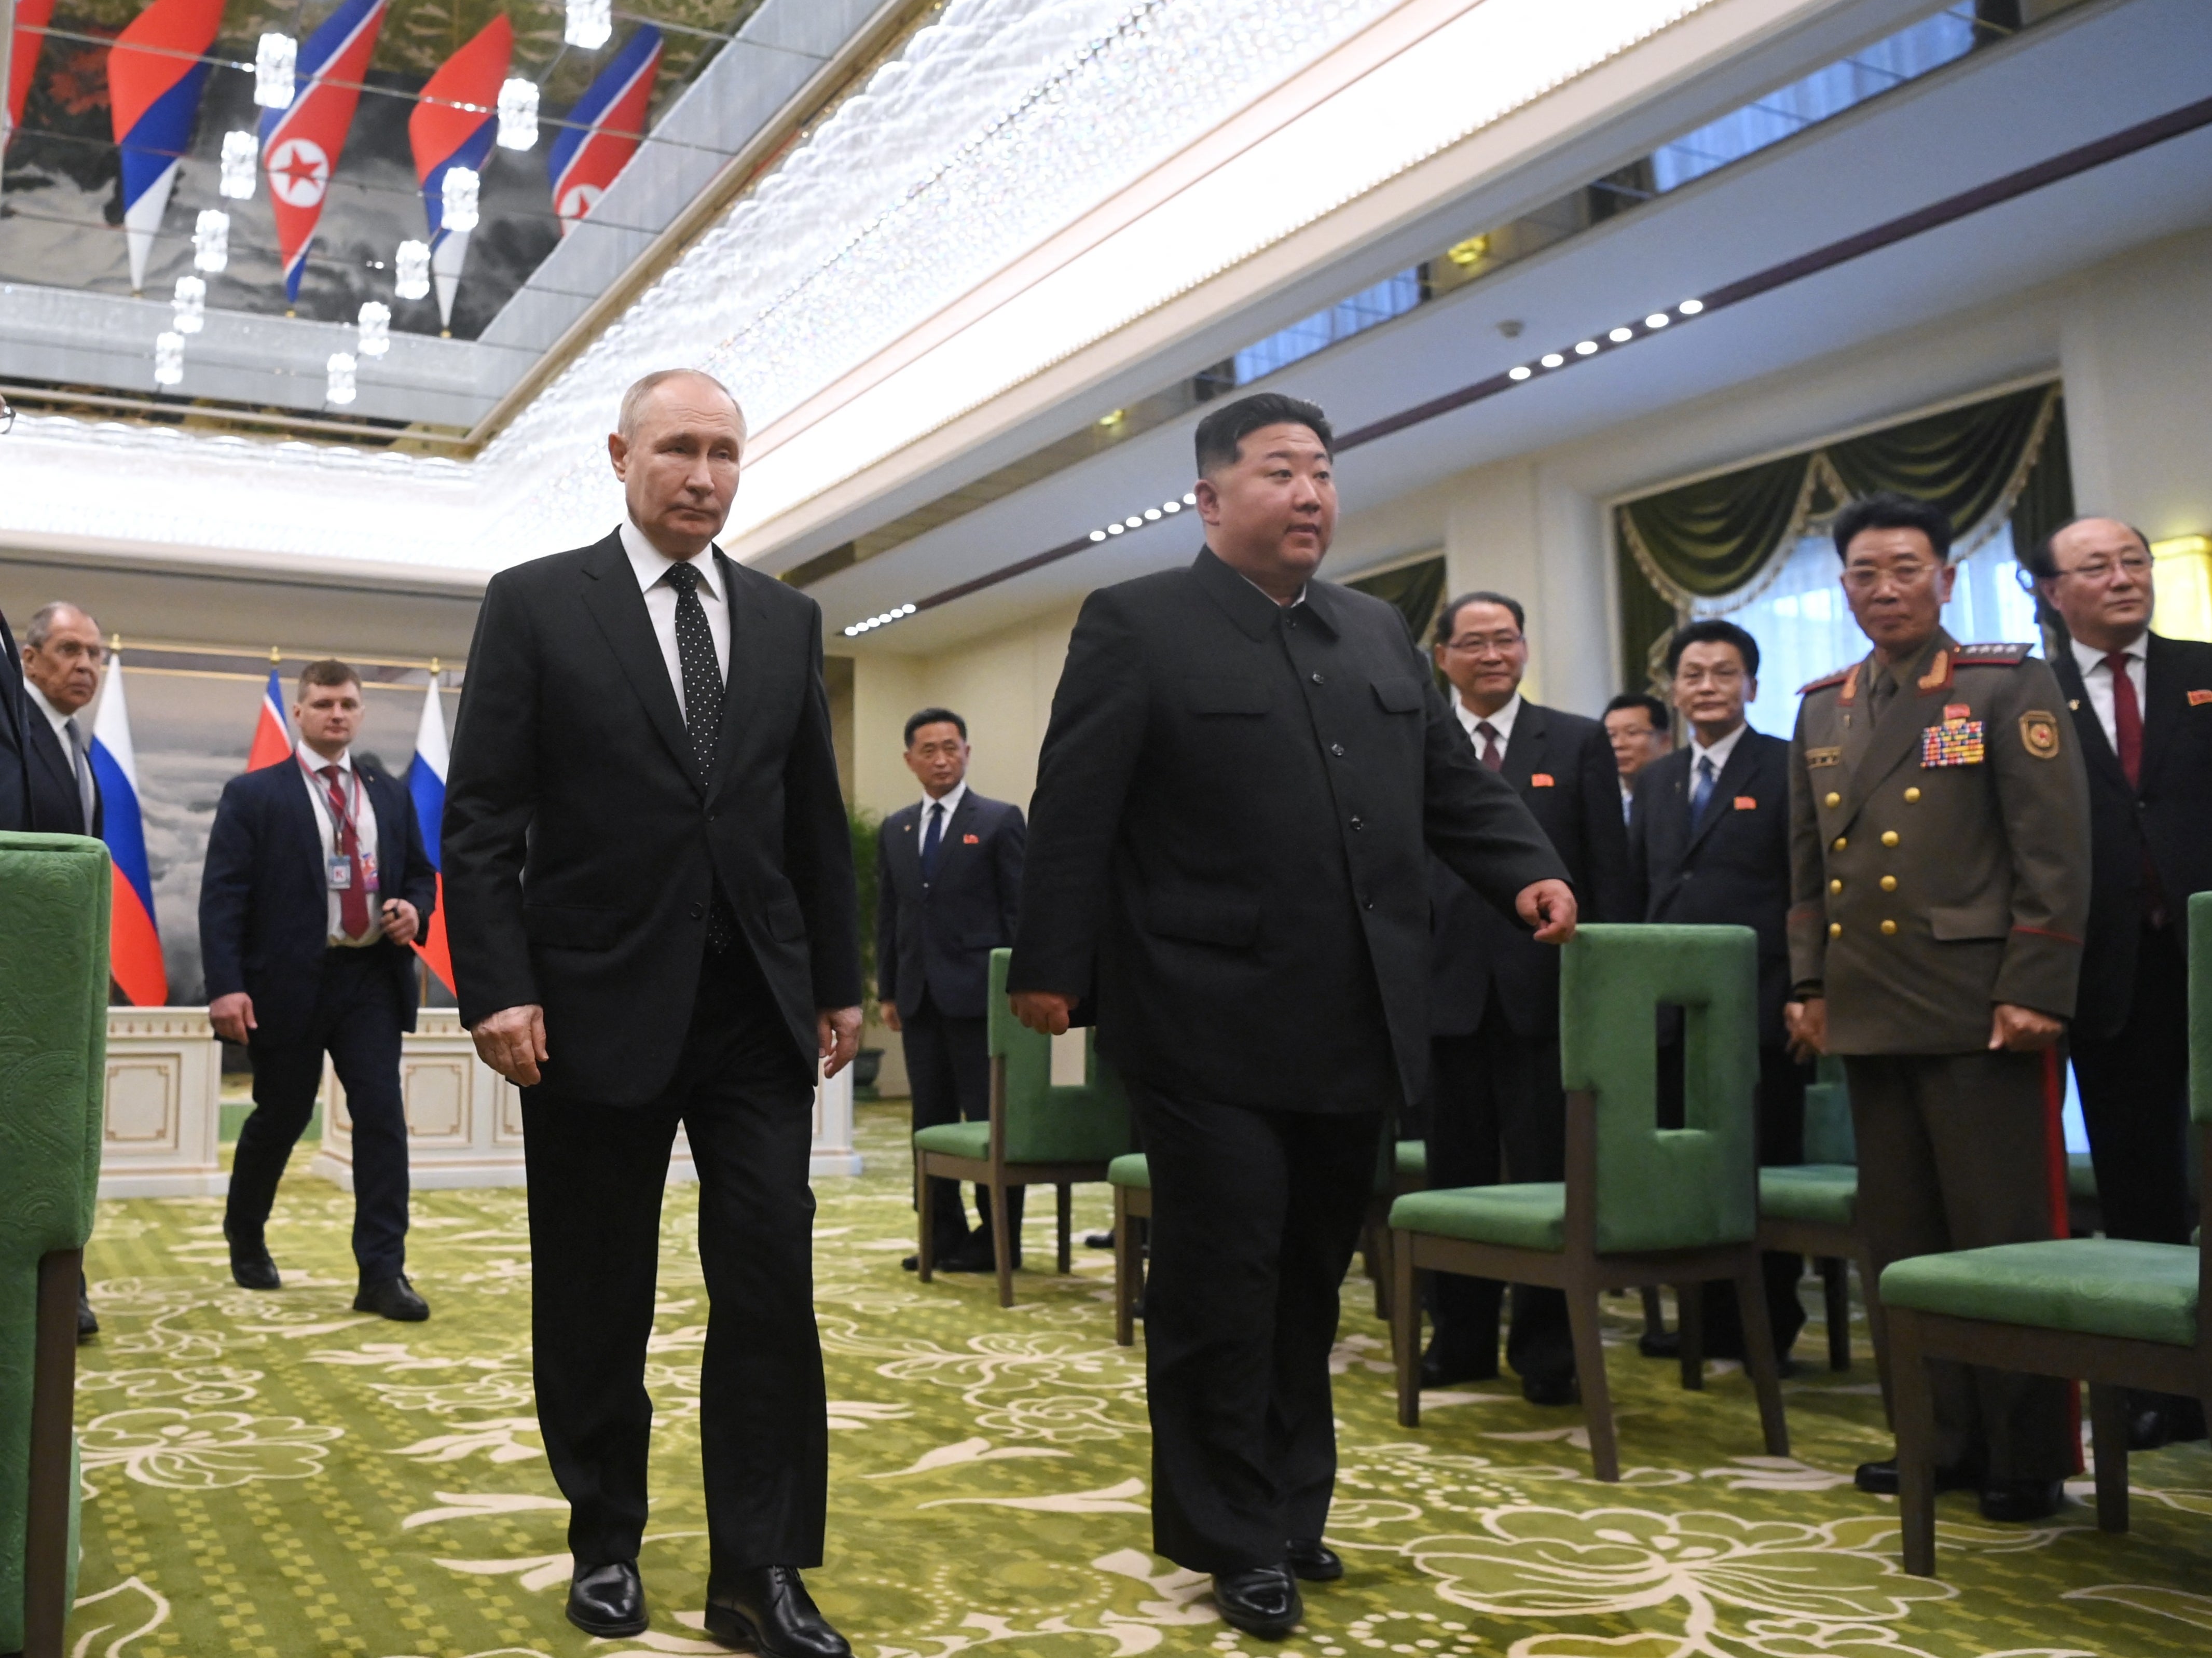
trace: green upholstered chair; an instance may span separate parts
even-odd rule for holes
[[[1787,1430],[1758,1263],[1753,1098],[1757,1076],[1755,934],[1741,927],[1589,925],[1562,950],[1560,998],[1562,1073],[1566,1090],[1566,1181],[1425,1191],[1400,1197],[1391,1208],[1395,1345],[1401,1423],[1418,1425],[1419,1304],[1414,1288],[1417,1270],[1444,1271],[1559,1288],[1565,1291],[1595,1475],[1616,1481],[1619,1465],[1599,1326],[1599,1299],[1607,1285],[1675,1284],[1683,1308],[1697,1303],[1687,1286],[1718,1279],[1735,1283],[1769,1454],[1788,1455]],[[1686,1127],[1657,1128],[1656,1008],[1663,1002],[1684,1009]],[[1703,1385],[1695,1317],[1682,1327],[1684,1385]]]
[[[1857,1168],[1848,1093],[1838,1060],[1821,1059],[1818,1079],[1807,1088],[1803,1164],[1762,1168],[1759,1171],[1759,1236],[1762,1249],[1813,1257],[1823,1284],[1830,1370],[1848,1370],[1850,1362],[1849,1274],[1851,1263],[1858,1266],[1887,1410],[1889,1394],[1881,1315],[1871,1255],[1856,1221]]]
[[[1086,1082],[1081,1086],[1054,1086],[1051,1081],[1050,1039],[1024,1027],[1013,1015],[1005,990],[1010,950],[994,950],[989,969],[988,1040],[992,1069],[989,1121],[933,1125],[914,1133],[919,1224],[918,1275],[924,1283],[932,1279],[934,1259],[928,1184],[933,1178],[976,1182],[989,1190],[1000,1304],[1012,1306],[1012,1259],[1018,1244],[1007,1224],[1006,1193],[1009,1187],[1048,1185],[1057,1187],[1058,1270],[1064,1276],[1071,1268],[1071,1187],[1073,1183],[1105,1181],[1109,1163],[1132,1145],[1128,1107],[1118,1078],[1098,1060],[1086,1032]]]
[[[76,836],[0,833],[0,1652],[58,1658],[74,1592],[78,1494],[72,1429],[78,1277],[94,1218],[102,1134],[108,963],[110,854],[100,841]]]
[[[2089,1383],[2098,1525],[2111,1533],[2128,1527],[2127,1389],[2194,1395],[2212,1405],[2212,1323],[2201,1315],[2212,1294],[2212,1260],[2200,1233],[2196,1244],[2160,1244],[2096,1237],[2053,1239],[1910,1258],[1892,1263],[1881,1275],[1895,1395],[1904,1564],[1908,1573],[1935,1576],[1935,1420],[1926,1365],[1935,1360],[1960,1361]],[[2212,893],[2197,893],[2189,901],[2191,1116],[2199,1127],[2212,1123]],[[2211,1135],[2197,1144],[2201,1189],[2212,1190]]]

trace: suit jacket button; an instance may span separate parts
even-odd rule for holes
[[[1350,818],[1350,827],[1355,830],[1364,829],[1364,819],[1357,815]]]
[[[1893,920],[1883,920],[1880,925],[1880,931],[1885,936],[1893,936],[1898,931],[1898,924]]]
[[[1831,879],[1829,885],[1831,893],[1834,894],[1840,893],[1844,888],[1844,881],[1839,878]]]
[[[1848,845],[1847,837],[1842,836],[1837,836],[1832,844],[1832,850],[1838,852],[1845,850]]]
[[[1905,790],[1903,798],[1907,804],[1917,804],[1921,798],[1921,791],[1917,786],[1908,787]]]
[[[1828,932],[1830,938],[1839,937],[1843,930],[1840,922],[1831,922]]]
[[[1899,845],[1900,837],[1895,830],[1883,831],[1881,839],[1881,844],[1886,847],[1893,848]]]
[[[702,919],[704,913],[704,906],[696,902],[690,906],[690,912],[691,919],[696,920]]]
[[[1326,677],[1322,672],[1316,671],[1310,675],[1311,683],[1319,685],[1326,683]]]
[[[1368,911],[1371,911],[1376,908],[1373,901],[1370,900],[1364,902],[1364,908]]]
[[[1879,884],[1881,890],[1887,892],[1894,891],[1898,884],[1897,878],[1893,875],[1883,875]]]
[[[1839,806],[1841,802],[1840,793],[1831,791],[1825,796],[1824,804],[1828,809],[1834,809]]]
[[[1333,744],[1330,747],[1330,751],[1334,756],[1340,757],[1345,754],[1345,749],[1341,744]]]

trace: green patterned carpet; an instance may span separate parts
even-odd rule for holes
[[[350,1313],[349,1199],[304,1173],[304,1150],[270,1232],[288,1288],[260,1296],[229,1285],[216,1200],[143,1200],[104,1205],[89,1260],[104,1334],[81,1353],[85,1549],[71,1658],[146,1658],[158,1653],[439,1658],[714,1653],[698,1631],[707,1552],[696,1469],[696,1389],[705,1314],[688,1193],[670,1193],[652,1385],[659,1412],[656,1505],[643,1561],[653,1625],[635,1641],[592,1641],[563,1622],[565,1518],[534,1432],[527,1342],[528,1262],[520,1190],[418,1194],[411,1270],[436,1310],[427,1326],[395,1326]],[[1347,1579],[1310,1594],[1307,1629],[1273,1650],[1305,1658],[1482,1654],[1522,1658],[1908,1658],[1911,1655],[2192,1654],[2212,1649],[2212,1455],[2197,1445],[2138,1458],[2135,1534],[2102,1538],[2079,1503],[2040,1529],[1980,1527],[1966,1498],[1943,1499],[1942,1583],[1899,1573],[1891,1508],[1850,1489],[1851,1465],[1886,1449],[1862,1328],[1853,1373],[1808,1370],[1787,1387],[1796,1461],[1761,1457],[1749,1390],[1733,1366],[1719,1366],[1702,1396],[1674,1389],[1671,1368],[1635,1357],[1630,1303],[1614,1309],[1613,1375],[1627,1476],[1609,1489],[1589,1479],[1577,1413],[1536,1411],[1498,1383],[1432,1395],[1418,1432],[1394,1425],[1384,1331],[1355,1283],[1337,1358],[1343,1468],[1330,1539],[1348,1558]],[[866,1108],[861,1130],[870,1174],[821,1184],[817,1288],[833,1400],[830,1559],[811,1582],[863,1656],[1260,1652],[1213,1615],[1205,1582],[1151,1553],[1141,1352],[1112,1345],[1108,1254],[1079,1249],[1075,1276],[1021,1275],[1017,1308],[1002,1312],[978,1278],[921,1285],[897,1266],[912,1238],[898,1109]],[[1028,1258],[1049,1266],[1049,1204],[1038,1204]],[[1104,1224],[1102,1187],[1082,1195],[1079,1225]]]

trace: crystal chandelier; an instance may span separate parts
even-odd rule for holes
[[[478,203],[480,179],[476,170],[455,166],[447,171],[442,180],[441,200],[441,222],[446,232],[459,234],[472,231],[479,222]]]
[[[255,76],[254,102],[259,106],[279,110],[289,108],[295,96],[296,76],[297,43],[293,37],[279,33],[264,33],[259,37],[254,66]]]
[[[357,322],[358,331],[357,351],[360,356],[379,357],[386,354],[390,345],[389,325],[392,313],[389,307],[379,301],[370,301],[363,302],[359,310]]]
[[[257,135],[250,131],[232,131],[224,135],[220,161],[219,192],[223,197],[241,200],[252,199],[255,190],[255,173],[258,147]]]
[[[594,50],[605,45],[611,34],[611,0],[567,0],[563,41],[586,50]]]
[[[535,147],[538,136],[539,88],[532,82],[517,76],[503,82],[498,100],[498,146],[525,152]]]
[[[326,401],[334,405],[349,405],[356,398],[356,358],[351,354],[341,352],[331,354],[326,361]]]
[[[219,273],[226,269],[228,262],[228,240],[230,226],[230,215],[218,209],[204,209],[198,214],[192,240],[195,251],[194,265],[197,270],[211,274]]]
[[[173,295],[173,327],[179,335],[202,332],[204,324],[205,282],[198,276],[187,275],[176,279]]]
[[[429,249],[426,242],[411,239],[401,241],[396,253],[396,296],[404,301],[421,300],[429,292]]]

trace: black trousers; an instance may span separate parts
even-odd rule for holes
[[[713,1577],[770,1564],[811,1567],[821,1560],[826,1498],[827,1429],[823,1370],[811,1299],[811,1078],[743,940],[724,955],[707,958],[678,1072],[663,1096],[642,1107],[614,1107],[523,1094],[533,1284],[534,1370],[538,1418],[554,1478],[572,1507],[568,1543],[580,1569],[636,1558],[647,1512],[647,1457],[653,1411],[642,1379],[654,1310],[662,1198],[677,1123],[684,1125],[700,1180],[698,1248],[710,1302],[699,1407]]]
[[[404,1272],[410,1192],[406,1127],[399,1079],[403,1013],[386,945],[332,949],[325,953],[314,1010],[304,1035],[284,1042],[251,1041],[254,1108],[240,1129],[228,1191],[225,1225],[240,1242],[260,1243],[289,1157],[312,1117],[326,1052],[345,1093],[352,1123],[355,1209],[352,1244],[362,1285],[384,1283]]]
[[[1757,1162],[1762,1168],[1803,1163],[1805,1093],[1813,1068],[1793,1060],[1784,1046],[1761,1047],[1755,1107]],[[1796,1254],[1762,1251],[1761,1266],[1771,1333],[1778,1356],[1788,1356],[1807,1319],[1797,1289],[1803,1272],[1803,1258]],[[1740,1311],[1732,1284],[1709,1281],[1701,1291],[1703,1351],[1708,1357],[1740,1358],[1745,1356]],[[1658,1126],[1678,1129],[1685,1125],[1684,1045],[1679,1037],[1661,1046],[1658,1056]]]
[[[1427,1143],[1427,1182],[1431,1188],[1562,1180],[1565,1173],[1565,1104],[1556,1031],[1532,1036],[1515,1032],[1492,998],[1475,1033],[1431,1038],[1431,1098]],[[1455,1274],[1433,1274],[1434,1349],[1456,1363],[1495,1370],[1503,1283]],[[1556,1289],[1516,1284],[1506,1351],[1512,1370],[1523,1377],[1547,1381],[1572,1376],[1575,1364],[1565,1294]]]
[[[940,1012],[927,993],[914,1015],[902,1017],[902,1042],[911,1090],[912,1128],[989,1119],[989,1067],[987,1017],[957,1017]],[[969,1233],[957,1183],[948,1181],[931,1181],[931,1204],[935,1249],[940,1255],[963,1243]],[[1018,1247],[1024,1187],[1013,1187],[1007,1193],[1009,1224]],[[991,1229],[988,1188],[975,1187],[980,1232],[988,1236]]]
[[[1878,1274],[1894,1260],[1924,1254],[2052,1237],[2042,1054],[1979,1052],[1960,1055],[1844,1057],[1859,1160],[1858,1211]],[[2000,1482],[2063,1479],[2072,1473],[2077,1448],[2071,1429],[2070,1382],[1945,1362],[1930,1365],[1939,1467],[1966,1467]]]
[[[1150,1162],[1153,1206],[1145,1328],[1152,1451],[1156,1550],[1190,1570],[1221,1572],[1282,1562],[1286,1542],[1322,1535],[1337,1465],[1328,1362],[1339,1322],[1339,1294],[1371,1193],[1383,1114],[1265,1111],[1181,1100],[1130,1080],[1127,1086]]]

